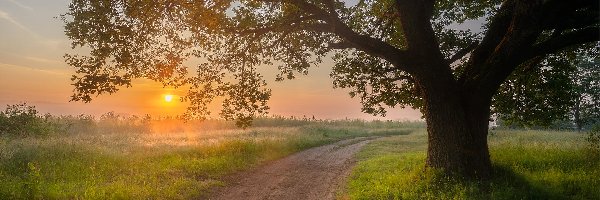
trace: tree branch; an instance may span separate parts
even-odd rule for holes
[[[470,64],[462,75],[460,79],[464,80],[468,77],[472,77],[473,74],[479,71],[479,67],[480,67],[485,63],[487,59],[497,46],[502,40],[508,29],[511,23],[512,18],[512,14],[515,5],[513,0],[509,0],[504,2],[492,20],[486,33],[479,46],[474,49],[471,57]]]
[[[329,48],[334,49],[343,49],[354,48],[354,45],[353,44],[346,41],[342,41],[340,42],[334,43],[330,43],[328,46]]]
[[[397,48],[379,39],[364,35],[359,34],[353,30],[338,18],[336,13],[329,13],[315,5],[302,0],[290,0],[288,1],[301,9],[314,15],[326,22],[327,27],[323,27],[324,23],[317,26],[313,25],[307,30],[314,30],[333,33],[340,37],[344,40],[344,47],[349,48],[354,48],[368,53],[375,56],[383,59],[393,64],[401,69],[410,73],[415,71],[410,57],[406,51]]]
[[[414,73],[414,65],[407,51],[398,49],[391,45],[378,39],[356,33],[350,28],[346,25],[340,21],[335,21],[333,27],[333,32],[344,39],[344,41],[336,47],[341,47],[342,43],[345,48],[354,48],[365,52],[375,56],[383,59],[389,62],[398,67],[398,68],[410,73]]]
[[[400,75],[396,77],[390,79],[390,81],[394,82],[396,81],[405,80],[411,83],[415,83],[414,77],[406,75]]]
[[[540,10],[543,5],[541,0],[535,1],[524,0],[515,2],[513,5],[503,5],[505,11],[497,14],[498,18],[494,20],[496,27],[490,27],[487,33],[496,32],[485,36],[490,40],[483,40],[481,46],[475,50],[475,54],[470,61],[465,72],[461,77],[464,85],[469,88],[477,91],[486,96],[492,96],[511,73],[522,63],[527,61],[526,56],[527,51],[533,46],[542,33],[542,28],[540,22],[545,17]]]
[[[544,4],[543,11],[543,15],[546,16],[541,23],[545,30],[559,29],[560,30],[583,28],[594,24],[598,22],[599,14],[599,1],[581,0],[571,0],[567,3],[562,0],[547,0]]]
[[[333,17],[338,17],[338,15],[336,11],[335,10],[335,5],[334,7],[335,2],[332,0],[325,0],[324,4],[325,2],[327,9],[328,10],[330,15]]]
[[[299,26],[302,22],[305,22],[310,20],[314,20],[319,19],[314,15],[310,15],[306,16],[302,16],[298,18],[290,20],[282,20],[279,22],[274,23],[269,25],[265,25],[265,27],[242,30],[237,30],[233,29],[227,30],[234,33],[243,35],[254,34],[258,34],[258,35],[276,31],[277,30],[286,31],[290,29],[291,28]]]
[[[331,44],[330,47],[336,49],[345,48],[343,49],[353,48],[367,53],[385,60],[391,63],[399,69],[411,73],[415,73],[416,67],[414,56],[409,55],[408,51],[399,49],[394,46],[379,39],[364,35],[359,34],[343,22],[332,9],[333,3],[329,0],[325,4],[326,8],[322,8],[316,5],[303,0],[262,0],[263,2],[280,3],[289,3],[295,6],[319,20],[326,22],[324,23],[305,24],[299,27],[301,29],[323,33],[331,33],[339,36],[343,41]],[[428,6],[425,6],[425,15],[419,15],[420,19],[428,24],[425,28],[431,28],[429,21],[433,7],[433,0],[430,0]],[[433,30],[430,31],[433,39],[429,41],[434,43],[435,37],[433,34]],[[417,1],[413,0],[413,4],[418,5]],[[437,43],[428,46],[438,46]],[[417,11],[415,14],[423,14]]]
[[[454,54],[451,58],[447,59],[447,63],[449,64],[453,63],[458,60],[462,58],[467,54],[475,49],[479,44],[479,42],[474,42],[465,48],[460,50]]]
[[[395,0],[402,25],[403,31],[408,47],[408,51],[419,57],[419,59],[427,59],[425,60],[438,59],[439,63],[443,63],[444,58],[439,48],[439,44],[435,35],[435,32],[432,27],[431,21],[435,0]],[[411,59],[417,59],[416,57]]]
[[[553,53],[565,48],[573,45],[587,43],[596,41],[600,41],[600,27],[589,27],[573,32],[567,33],[554,37],[543,42],[535,45],[532,49],[527,55],[528,59],[538,56],[543,56],[547,54]]]
[[[292,33],[292,31],[291,30],[287,30],[283,32],[280,37],[276,40],[270,45],[265,48],[267,49],[271,49],[280,44],[288,35]]]
[[[444,82],[443,85],[456,84],[455,78],[449,65],[443,55],[440,48],[440,44],[434,30],[431,21],[435,4],[435,0],[396,0],[397,11],[400,17],[401,28],[407,45],[407,54],[410,55],[411,63],[414,71],[410,74],[414,76],[421,83],[423,87],[437,87],[436,83]]]

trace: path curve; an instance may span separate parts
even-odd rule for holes
[[[351,170],[355,162],[353,155],[369,142],[376,137],[363,137],[345,140],[332,144],[313,148],[300,152],[250,171],[240,173],[227,178],[227,186],[216,189],[208,199],[222,200],[246,199],[250,200],[267,199],[282,199],[291,200],[295,199],[310,200],[316,200],[335,199],[336,193],[343,185]]]

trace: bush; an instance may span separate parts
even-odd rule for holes
[[[4,112],[0,112],[0,136],[38,136],[47,135],[51,133],[55,132],[55,126],[48,120],[51,116],[50,115],[40,116],[34,106],[29,106],[25,103],[20,103],[22,104],[8,105]]]
[[[109,112],[101,115],[97,124],[98,128],[104,133],[147,133],[151,132],[150,126],[151,118],[148,114],[143,117],[140,117],[136,115],[126,116],[119,115],[113,112]]]
[[[593,152],[591,153],[597,157],[600,156],[600,123],[594,125],[587,134],[586,141],[588,142],[590,151]]]
[[[98,131],[97,123],[96,122],[94,116],[90,115],[79,114],[81,115],[73,116],[62,116],[61,115],[57,122],[62,122],[62,124],[67,124],[65,125],[67,126],[63,125],[64,133],[68,134],[89,133],[97,133]]]

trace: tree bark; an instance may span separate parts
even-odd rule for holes
[[[428,136],[427,166],[438,169],[442,169],[446,174],[455,175],[469,179],[488,180],[492,174],[491,162],[490,160],[487,140],[491,98],[469,92],[464,92],[462,88],[453,83],[437,79],[437,80],[423,86],[425,105],[424,113],[426,117]]]

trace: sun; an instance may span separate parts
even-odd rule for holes
[[[173,95],[168,94],[164,96],[165,103],[166,102],[172,102],[173,98]]]

